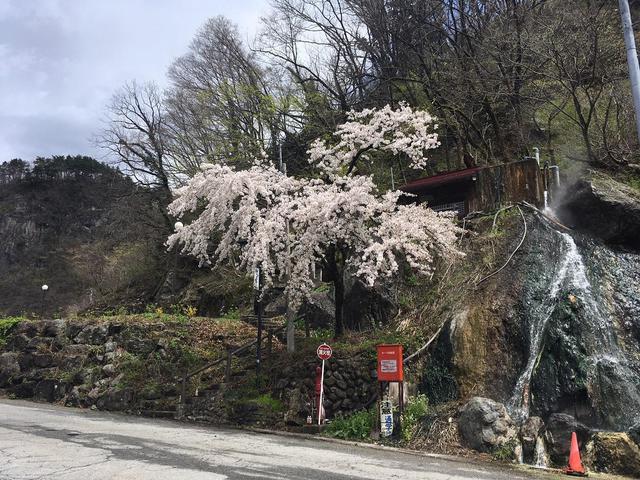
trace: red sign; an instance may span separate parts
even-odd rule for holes
[[[388,345],[384,344],[377,346],[377,367],[378,381],[401,382],[403,381],[403,356],[402,345],[396,344]]]
[[[324,360],[328,360],[332,355],[332,350],[330,346],[326,344],[321,344],[317,349],[317,354],[318,358],[324,361]]]

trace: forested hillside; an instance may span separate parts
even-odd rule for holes
[[[565,462],[573,431],[595,468],[640,476],[640,152],[617,2],[601,0],[273,0],[255,38],[248,41],[224,15],[206,19],[185,52],[169,66],[166,80],[138,79],[122,86],[112,97],[103,129],[96,126],[96,140],[115,168],[80,155],[8,161],[0,164],[0,314],[48,319],[40,323],[13,317],[0,324],[1,386],[12,395],[50,399],[71,405],[167,415],[198,421],[272,424],[300,430],[317,413],[315,348],[319,342],[331,342],[336,351],[327,371],[327,390],[323,405],[333,435],[361,439],[381,433],[374,402],[398,398],[399,392],[378,380],[374,362],[376,344],[403,343],[407,402],[398,444],[444,452],[478,450],[501,460],[560,466]],[[406,195],[411,180],[419,195]],[[631,13],[640,15],[640,2],[634,1]]]

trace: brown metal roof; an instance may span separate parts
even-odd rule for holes
[[[410,182],[400,188],[403,191],[411,193],[415,193],[429,188],[462,181],[471,177],[483,168],[481,167],[475,167],[467,169],[444,173],[433,176],[421,178]]]

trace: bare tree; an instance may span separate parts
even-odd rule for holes
[[[625,122],[618,122],[625,100],[620,91],[626,78],[624,43],[617,24],[617,13],[609,2],[602,0],[587,2],[576,0],[550,1],[542,13],[535,21],[539,34],[533,44],[534,54],[545,60],[541,72],[547,87],[543,89],[544,103],[553,115],[564,118],[577,127],[584,145],[586,160],[591,163],[597,163],[604,159],[598,151],[601,147],[608,152],[604,156],[612,157],[610,135],[616,136],[615,130]]]
[[[273,125],[277,120],[274,103],[267,80],[267,75],[257,62],[253,53],[245,47],[235,26],[226,18],[219,16],[209,20],[196,35],[187,53],[175,61],[168,72],[172,85],[167,96],[172,151],[178,163],[191,170],[203,161],[214,162],[233,162],[243,166],[261,154],[272,133]]]
[[[112,153],[118,163],[128,175],[135,179],[137,183],[150,189],[156,193],[157,208],[164,218],[163,228],[171,230],[173,221],[166,211],[166,207],[170,201],[172,180],[176,173],[172,166],[167,150],[166,139],[167,125],[161,93],[156,85],[152,83],[139,84],[135,82],[126,84],[114,94],[107,110],[107,124],[97,140],[98,145]]]
[[[107,125],[98,140],[99,145],[111,152],[128,173],[140,184],[169,193],[171,175],[167,157],[165,138],[166,129],[164,108],[161,94],[157,86],[152,83],[139,84],[135,82],[126,84],[114,94],[107,110],[108,114]]]

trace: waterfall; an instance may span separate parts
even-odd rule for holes
[[[529,386],[531,378],[540,350],[545,329],[548,321],[552,315],[557,303],[558,294],[568,275],[572,275],[576,269],[582,268],[584,273],[584,265],[572,237],[565,233],[560,233],[566,248],[564,256],[556,272],[544,301],[539,305],[532,307],[534,311],[533,318],[529,326],[529,337],[530,341],[529,356],[525,369],[517,381],[513,394],[507,406],[514,418],[520,422],[529,417]]]
[[[547,468],[549,464],[548,456],[547,453],[543,437],[539,435],[536,439],[534,453],[534,461],[533,465],[540,468]]]
[[[548,323],[561,299],[560,293],[566,294],[569,302],[580,305],[576,313],[580,331],[580,342],[587,351],[586,362],[586,373],[589,392],[594,407],[607,406],[612,400],[610,391],[603,390],[603,380],[616,385],[615,398],[622,401],[624,412],[608,412],[607,421],[620,427],[628,427],[640,410],[640,388],[637,384],[637,376],[623,350],[619,347],[610,316],[603,301],[594,292],[587,274],[587,267],[573,238],[566,233],[553,230],[562,242],[562,249],[559,260],[542,300],[529,306],[530,315],[529,330],[529,355],[524,369],[517,381],[512,395],[507,404],[508,411],[516,421],[523,422],[529,415],[531,394],[530,385],[533,372],[540,358],[544,336]]]

